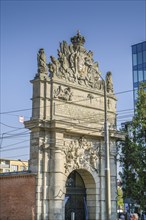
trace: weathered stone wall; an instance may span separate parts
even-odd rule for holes
[[[59,84],[59,81],[53,80],[53,98],[52,96],[53,102],[52,106],[53,110],[53,118],[57,120],[61,120],[68,121],[77,122],[90,125],[90,127],[95,127],[102,128],[104,125],[104,102],[105,100],[103,91],[97,91],[91,88],[86,88],[86,89],[80,86],[74,86],[70,83],[66,84],[66,83]],[[112,94],[108,94],[107,97],[107,114],[109,123],[111,126],[115,126],[116,120],[116,99],[114,95]]]

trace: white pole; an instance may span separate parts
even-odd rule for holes
[[[105,150],[105,197],[106,201],[105,199],[106,207],[106,220],[111,220],[111,193],[110,186],[111,188],[110,179],[110,164],[109,147],[109,132],[107,118],[107,98],[106,85],[106,81],[104,80],[103,79],[104,83],[104,134]]]
[[[75,212],[71,212],[71,220],[75,220]]]

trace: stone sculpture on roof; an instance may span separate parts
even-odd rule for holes
[[[109,93],[113,93],[113,87],[112,74],[111,72],[107,72],[106,77],[106,82],[107,92]]]
[[[38,53],[37,55],[38,69],[38,73],[47,73],[48,71],[47,65],[46,62],[46,56],[43,48],[41,48]]]
[[[103,82],[100,78],[100,73],[98,65],[98,62],[94,62],[93,57],[93,52],[89,50],[88,52],[84,47],[85,39],[84,37],[80,35],[80,32],[77,32],[77,35],[71,38],[71,43],[69,46],[65,40],[61,44],[60,42],[60,47],[58,51],[58,59],[54,58],[56,57],[51,56],[51,61],[48,65],[50,73],[51,73],[52,77],[56,77],[62,80],[63,80],[92,88],[100,90],[103,89]]]

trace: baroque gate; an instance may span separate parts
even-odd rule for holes
[[[64,41],[60,44],[58,51],[58,58],[51,56],[51,62],[47,64],[44,49],[40,49],[37,56],[38,64],[38,69],[37,73],[32,81],[33,86],[32,109],[32,116],[30,120],[25,122],[25,126],[31,131],[30,142],[30,169],[37,174],[36,199],[36,212],[37,220],[64,220],[88,220],[106,220],[105,209],[105,155],[104,132],[104,85],[99,68],[98,62],[94,62],[92,51],[87,51],[84,46],[85,39],[78,31],[77,35],[71,38],[71,45]],[[112,167],[110,175],[111,187],[111,219],[116,219],[116,164],[115,160],[116,152],[116,140],[120,137],[115,128],[116,124],[116,98],[113,92],[112,73],[108,72],[106,76],[107,104],[107,116],[110,127],[110,166]]]

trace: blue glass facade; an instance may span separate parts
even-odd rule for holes
[[[144,42],[133,45],[132,46],[132,65],[133,81],[133,91],[134,105],[135,107],[135,103],[137,98],[137,91],[139,88],[140,81],[141,82],[146,82],[146,41],[144,41]]]

